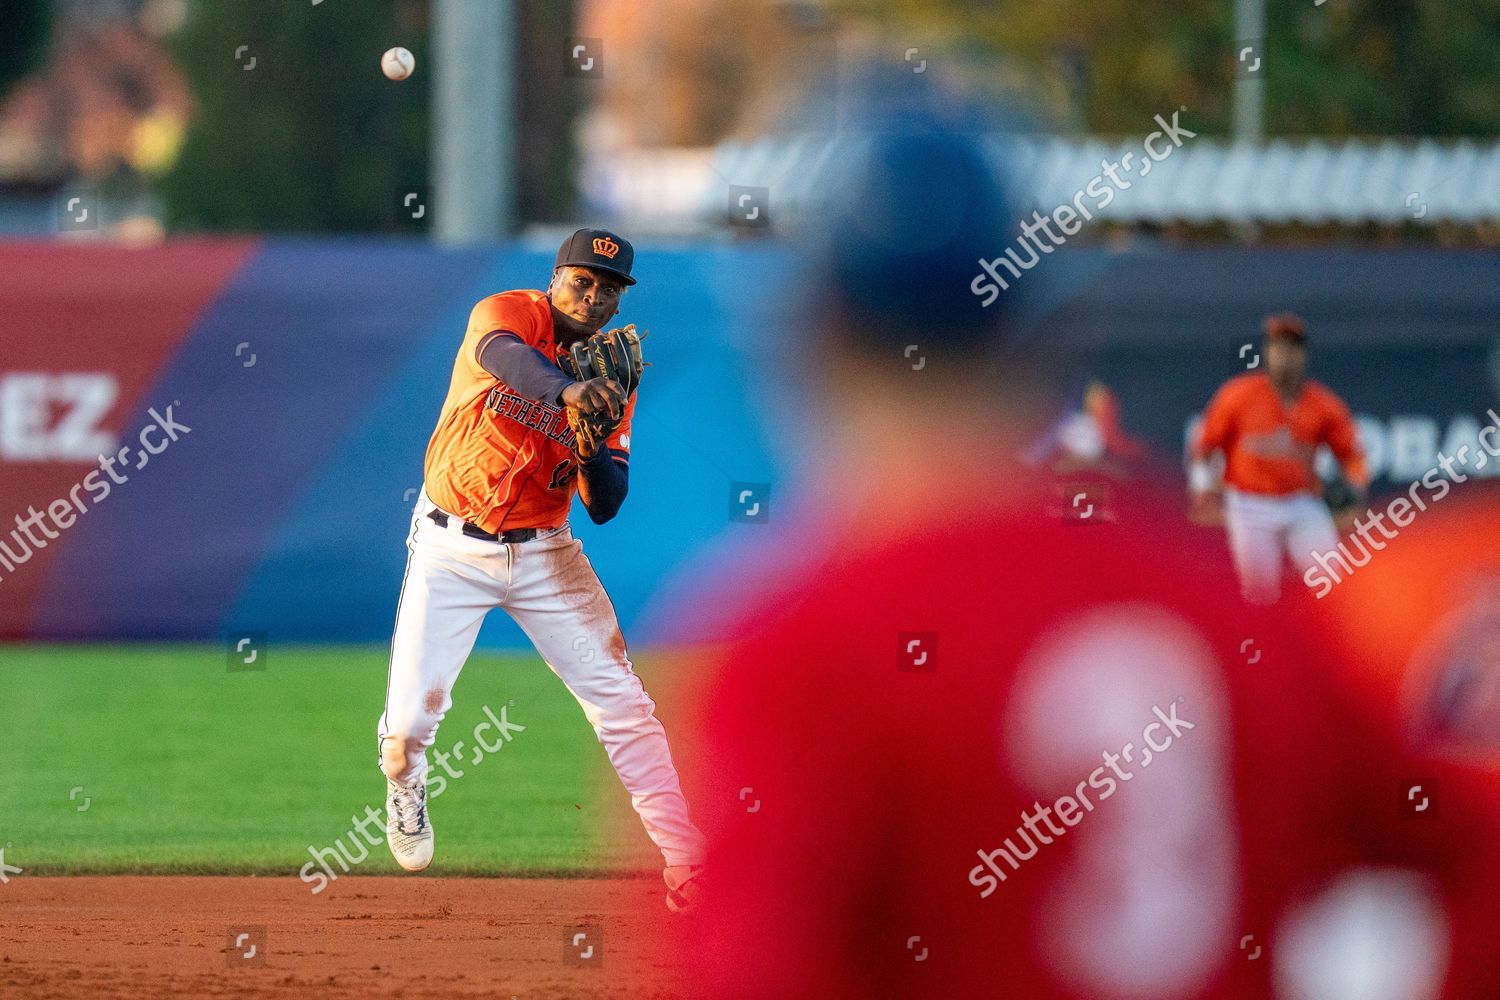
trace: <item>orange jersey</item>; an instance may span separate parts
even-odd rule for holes
[[[1294,404],[1286,406],[1265,374],[1246,374],[1227,381],[1209,404],[1194,449],[1195,458],[1206,458],[1219,449],[1226,453],[1225,483],[1241,491],[1269,495],[1285,495],[1301,491],[1322,492],[1313,462],[1319,445],[1327,444],[1343,467],[1346,477],[1359,489],[1368,485],[1369,478],[1355,426],[1346,404],[1333,392],[1314,380],[1307,380]]]
[[[428,497],[441,509],[492,532],[520,528],[552,528],[566,523],[576,487],[578,461],[573,449],[574,437],[562,406],[525,399],[483,368],[478,357],[490,339],[503,331],[515,335],[556,363],[560,353],[555,337],[550,302],[542,291],[520,290],[491,295],[475,305],[453,371],[450,388],[425,457],[425,486]],[[635,395],[628,399],[622,422],[606,443],[618,460],[628,456]]]

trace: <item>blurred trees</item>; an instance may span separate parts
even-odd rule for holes
[[[150,179],[163,173],[175,158],[191,106],[187,85],[158,36],[141,25],[127,3],[104,7],[99,0],[42,10],[30,0],[22,0],[20,7],[0,7],[0,17],[11,18],[31,10],[11,24],[20,36],[8,39],[0,27],[0,46],[33,54],[26,62],[7,66],[8,70],[30,69],[0,92],[0,182],[17,191],[47,191],[66,184],[87,185],[109,202],[108,214],[120,219],[150,216]],[[46,37],[34,44],[21,41],[45,29]]]
[[[1156,115],[1186,104],[1195,126],[1207,132],[1228,132],[1235,61],[1232,0],[993,0],[976,5],[969,0],[835,0],[841,10],[881,24],[887,33],[919,40],[941,39],[983,69],[985,86],[1000,93],[1021,94],[1058,124],[1097,134],[1133,134]],[[1500,0],[1447,3],[1436,0],[1267,0],[1266,125],[1267,135],[1500,135]]]
[[[1268,124],[1285,133],[1468,135],[1500,135],[1500,2],[1489,0],[1443,3],[1438,0],[1329,0],[1321,7],[1274,0],[1270,11],[1271,57],[1287,59],[1285,71],[1272,73],[1267,82]]]
[[[0,6],[0,94],[4,94],[11,84],[25,74],[37,68],[45,57],[51,22],[51,0],[5,0]]]
[[[1129,135],[1148,129],[1152,116],[1186,106],[1192,129],[1208,134],[1228,132],[1236,52],[1231,0],[723,0],[518,0],[520,77],[517,105],[520,217],[524,222],[567,220],[575,210],[578,155],[573,128],[592,101],[591,140],[603,145],[710,144],[734,129],[760,131],[783,124],[787,104],[764,96],[872,38],[898,60],[903,47],[940,45],[947,67],[998,99],[1038,109],[1048,126],[1078,133]],[[336,0],[320,4],[242,0],[192,0],[188,21],[175,40],[177,58],[191,81],[197,109],[177,165],[161,184],[172,228],[304,231],[382,231],[413,225],[401,209],[401,193],[428,187],[429,100],[433,55],[427,45],[431,0]],[[1500,0],[1267,0],[1266,127],[1268,135],[1500,135]],[[33,51],[47,0],[0,0],[0,52]],[[607,36],[605,81],[571,80],[560,73],[560,41],[573,33]],[[378,72],[379,54],[398,43],[414,50],[419,65],[412,79],[393,84]],[[585,29],[577,26],[578,5],[593,13]],[[0,58],[0,75],[18,63]]]
[[[320,5],[249,0],[194,0],[188,20],[177,39],[177,58],[191,79],[199,105],[178,165],[161,186],[172,229],[356,232],[427,228],[432,216],[414,223],[403,203],[407,193],[429,188],[430,99],[435,55],[429,47],[431,0],[338,0]],[[518,217],[524,222],[569,218],[576,197],[572,121],[583,106],[582,90],[562,74],[563,39],[572,31],[574,3],[554,0],[518,0]],[[415,74],[400,83],[385,79],[378,66],[382,52],[396,44],[414,51]]]
[[[198,104],[179,161],[161,185],[171,229],[355,231],[390,229],[397,225],[402,190],[422,190],[426,184],[428,96],[432,68],[426,64],[427,0],[360,0],[357,6],[195,0],[175,44],[178,61],[188,75]],[[417,70],[411,78],[397,83],[384,78],[379,65],[381,54],[392,45],[404,45],[417,55]]]
[[[576,27],[576,6],[573,0],[517,0],[516,7],[520,25],[517,54],[520,77],[517,86],[517,189],[520,200],[516,218],[524,223],[573,221],[577,196],[578,154],[574,131],[575,122],[585,109],[586,96],[595,82],[563,76],[561,69],[565,38],[579,33]]]

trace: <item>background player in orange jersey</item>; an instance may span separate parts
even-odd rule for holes
[[[1347,481],[1359,497],[1368,486],[1369,477],[1352,418],[1345,403],[1327,387],[1306,377],[1306,329],[1300,317],[1288,313],[1269,316],[1264,323],[1266,371],[1240,375],[1222,386],[1209,405],[1194,446],[1190,476],[1194,517],[1201,523],[1215,523],[1221,513],[1244,597],[1254,603],[1273,603],[1279,598],[1283,558],[1290,557],[1300,575],[1313,565],[1312,555],[1334,548],[1339,539],[1314,467],[1318,448],[1326,444],[1340,462]],[[1222,484],[1218,483],[1208,460],[1217,452],[1225,454]]]
[[[424,489],[412,518],[408,561],[393,639],[385,707],[379,723],[380,764],[388,780],[388,844],[402,867],[419,872],[431,863],[435,841],[426,802],[427,751],[451,702],[450,693],[488,611],[501,606],[514,618],[581,705],[667,865],[668,904],[674,911],[692,904],[702,855],[701,836],[692,824],[662,726],[632,667],[612,604],[567,522],[575,490],[596,524],[612,519],[626,495],[633,397],[608,377],[575,382],[558,364],[570,345],[596,332],[615,315],[632,274],[633,248],[625,239],[604,230],[580,230],[562,244],[548,291],[516,290],[489,296],[475,306],[453,370],[450,389],[426,455]],[[613,426],[601,442],[574,434],[567,410],[606,417]]]

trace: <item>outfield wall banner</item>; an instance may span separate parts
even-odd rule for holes
[[[144,250],[64,244],[0,244],[0,638],[36,640],[214,640],[253,632],[273,641],[387,642],[406,556],[405,537],[426,447],[471,305],[487,293],[546,284],[554,247],[525,243],[459,252],[407,241],[180,241]],[[1283,251],[1241,248],[1062,253],[1034,283],[1044,299],[1043,334],[1092,346],[1091,361],[1073,377],[1097,376],[1117,393],[1124,429],[1170,460],[1215,387],[1244,368],[1263,313],[1295,308],[1310,322],[1313,374],[1343,394],[1359,418],[1380,489],[1396,490],[1476,434],[1499,397],[1500,255],[1420,249]],[[745,322],[748,301],[787,286],[788,261],[765,245],[642,245],[619,320],[650,329],[648,369],[638,404],[628,499],[616,520],[597,528],[578,510],[573,522],[634,643],[685,634],[664,594],[687,591],[705,574],[730,585],[767,519],[735,515],[736,491],[763,490],[773,519],[792,517],[792,498],[838,487],[800,474],[812,425],[800,420],[793,359],[806,364],[805,332]],[[526,641],[501,613],[487,622],[480,644],[516,648]],[[1499,460],[1475,478],[1500,476]]]

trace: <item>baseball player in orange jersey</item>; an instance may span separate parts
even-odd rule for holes
[[[1272,604],[1279,598],[1283,556],[1289,556],[1301,575],[1313,565],[1312,555],[1336,547],[1338,537],[1333,520],[1323,500],[1314,462],[1319,445],[1327,445],[1339,461],[1346,479],[1360,497],[1370,481],[1352,418],[1345,403],[1327,387],[1306,377],[1306,332],[1301,318],[1289,313],[1267,317],[1264,327],[1266,372],[1241,375],[1224,384],[1209,404],[1194,446],[1190,473],[1194,518],[1200,523],[1215,523],[1221,511],[1244,597],[1253,603]],[[1221,450],[1225,455],[1222,494],[1207,460]]]
[[[388,780],[387,835],[395,860],[410,872],[426,869],[434,854],[434,835],[426,801],[427,751],[451,702],[450,693],[488,611],[498,606],[511,615],[578,700],[664,859],[670,909],[685,909],[697,898],[702,836],[691,821],[662,726],[632,666],[613,606],[567,522],[575,491],[596,524],[614,517],[626,493],[634,399],[609,377],[575,381],[558,363],[570,346],[591,336],[613,317],[631,277],[634,250],[625,239],[603,230],[580,230],[562,244],[548,291],[516,290],[489,296],[475,305],[455,364],[449,390],[427,452],[423,490],[412,518],[408,561],[394,630],[385,707],[378,728],[381,767]],[[615,424],[601,439],[574,432],[568,410]]]

